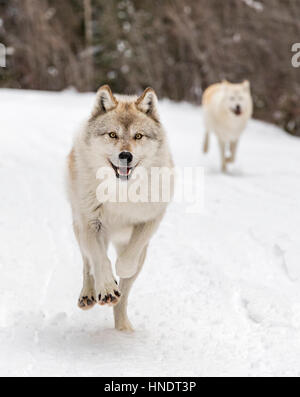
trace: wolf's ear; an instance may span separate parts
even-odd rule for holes
[[[98,91],[96,97],[96,102],[93,110],[92,115],[95,116],[109,112],[109,111],[114,109],[118,104],[118,102],[114,96],[109,86],[107,85],[103,85]]]
[[[140,96],[136,102],[136,104],[137,108],[144,113],[155,120],[155,121],[159,121],[159,117],[157,108],[158,100],[155,91],[151,88],[147,88],[144,92],[141,97]]]
[[[243,86],[246,90],[250,90],[250,82],[247,80],[246,80],[242,83],[243,85]]]

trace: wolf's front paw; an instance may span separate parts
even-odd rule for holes
[[[118,304],[121,297],[121,293],[119,289],[118,285],[116,281],[111,281],[113,282],[107,283],[97,289],[97,300],[99,305],[103,306],[105,305],[114,306]]]
[[[89,310],[93,308],[96,303],[95,295],[93,291],[87,291],[89,292],[83,291],[82,292],[78,301],[78,307],[83,310]]]
[[[120,278],[127,279],[132,277],[137,273],[138,267],[138,266],[135,260],[120,256],[122,257],[119,257],[116,263],[116,270],[117,274]]]

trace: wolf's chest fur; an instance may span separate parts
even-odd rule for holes
[[[215,132],[220,138],[226,141],[234,141],[238,139],[245,128],[247,123],[248,119],[244,117],[238,117],[232,114],[233,115],[229,114],[223,115],[221,111],[219,114],[214,115],[212,125]]]
[[[148,222],[152,220],[158,216],[163,210],[166,206],[161,203],[139,203],[128,202],[124,203],[105,203],[103,206],[103,213],[102,211],[103,220],[107,225],[113,227],[116,225],[125,226],[130,225],[134,225],[140,223]]]

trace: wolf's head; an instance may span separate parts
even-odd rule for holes
[[[229,112],[237,117],[246,116],[250,117],[252,112],[252,101],[249,81],[245,81],[240,84],[232,84],[226,81],[223,83],[225,102],[226,107]]]
[[[106,85],[100,88],[97,94],[96,101],[93,111],[88,123],[86,140],[89,150],[89,156],[91,156],[95,165],[102,166],[106,165],[112,167],[118,179],[129,180],[135,168],[139,166],[147,168],[151,166],[155,166],[159,158],[159,151],[165,139],[165,135],[160,123],[157,108],[157,97],[153,89],[147,88],[141,97],[113,95],[110,87]]]

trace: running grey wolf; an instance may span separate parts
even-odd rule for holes
[[[159,118],[157,106],[157,96],[150,87],[139,97],[114,95],[109,86],[103,86],[98,91],[94,108],[90,117],[76,137],[72,150],[68,158],[68,173],[67,178],[68,194],[72,210],[74,230],[83,257],[83,285],[78,304],[81,309],[86,310],[93,308],[96,304],[114,306],[115,328],[124,331],[131,331],[132,327],[127,315],[127,305],[129,292],[143,266],[150,240],[158,228],[168,206],[168,202],[130,202],[99,202],[96,192],[100,181],[95,178],[99,169],[108,167],[113,175],[114,183],[130,185],[134,182],[138,167],[143,167],[149,176],[152,167],[173,169],[173,164],[167,141],[166,135]],[[117,253],[116,271],[120,279],[120,285],[115,281],[111,263],[107,254],[108,243],[113,243]],[[159,189],[163,188],[160,184]]]
[[[209,149],[209,143],[210,133],[213,132],[217,135],[219,142],[221,152],[222,166],[222,171],[226,172],[227,168],[227,164],[235,161],[237,148],[240,137],[253,113],[253,102],[252,100],[249,81],[245,81],[240,84],[232,84],[224,80],[223,82],[212,85],[204,92],[203,99],[203,103],[204,117],[206,129],[206,135],[204,145],[204,153],[207,153]],[[229,148],[231,157],[227,157],[226,153]]]

